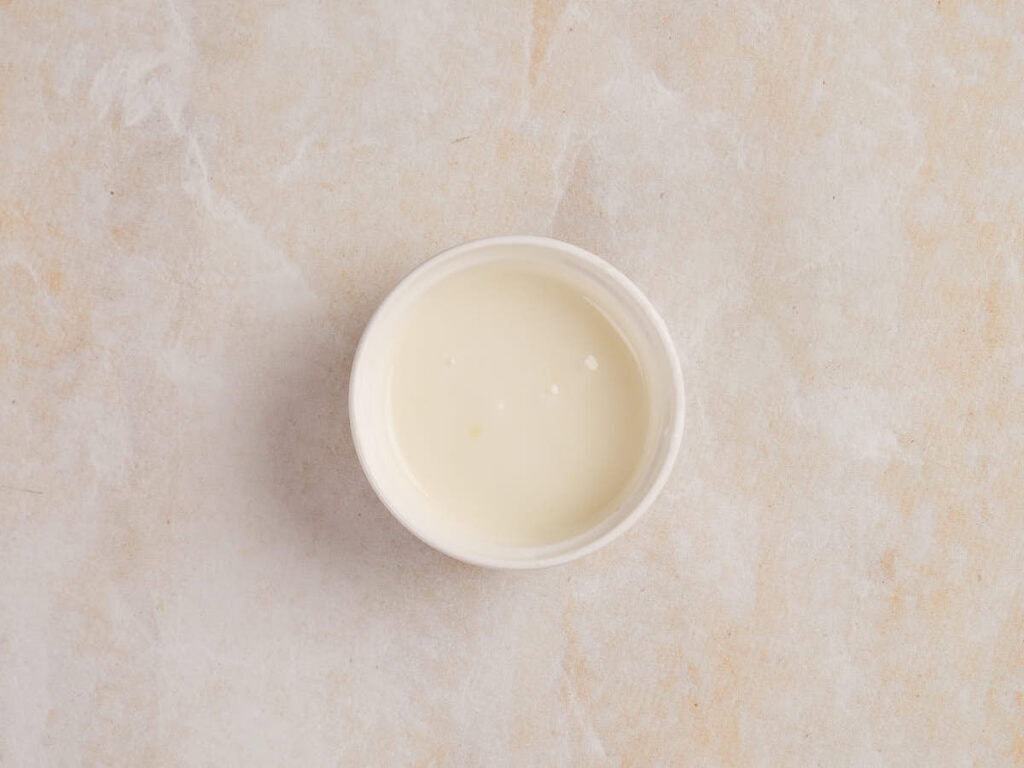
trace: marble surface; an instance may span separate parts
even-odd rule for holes
[[[669,2],[401,3],[0,1],[0,766],[606,766],[1024,766],[1024,4],[1011,2]],[[603,254],[648,292],[674,332],[688,385],[688,423],[680,460],[665,493],[645,521],[605,551],[570,566],[534,573],[492,573],[450,561],[415,541],[377,503],[354,459],[344,408],[352,349],[373,307],[401,275],[439,248],[502,232],[553,235]]]

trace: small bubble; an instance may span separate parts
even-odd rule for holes
[[[553,395],[558,395],[560,391],[560,388],[558,384],[552,383],[548,391]]]
[[[594,371],[598,369],[599,365],[597,358],[593,354],[585,356],[584,363],[585,367],[591,371]]]
[[[505,410],[506,406],[506,404],[504,400],[501,400],[497,401],[496,406],[497,410]]]
[[[451,356],[447,356],[444,360],[445,366],[449,367],[453,367],[456,362],[455,358]]]

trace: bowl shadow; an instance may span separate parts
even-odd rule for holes
[[[338,577],[393,585],[434,570],[457,573],[479,572],[428,547],[399,524],[373,492],[357,458],[350,431],[348,409],[349,376],[359,336],[371,316],[375,303],[357,310],[350,306],[341,317],[319,314],[294,325],[287,341],[272,353],[267,378],[270,384],[263,408],[263,422],[260,428],[262,465],[258,472],[268,485],[267,492],[285,518],[282,535],[296,538],[289,543],[300,548],[301,559]]]

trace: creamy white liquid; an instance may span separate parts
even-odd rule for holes
[[[429,500],[432,514],[468,536],[500,545],[541,545],[569,538],[602,518],[628,490],[644,451],[648,428],[648,401],[644,380],[633,351],[616,327],[573,285],[537,267],[498,262],[468,268],[432,286],[410,306],[398,335],[390,381],[390,418],[394,439],[410,475]]]

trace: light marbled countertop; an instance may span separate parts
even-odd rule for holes
[[[525,4],[268,2],[0,2],[0,766],[327,765],[1024,766],[1024,3],[940,2],[541,2]],[[647,291],[673,329],[688,385],[688,422],[681,459],[661,501],[629,535],[595,556],[557,570],[505,574],[464,567],[417,543],[377,503],[354,460],[344,408],[352,349],[372,308],[401,275],[434,251],[469,238],[500,233],[550,234],[604,255]]]

